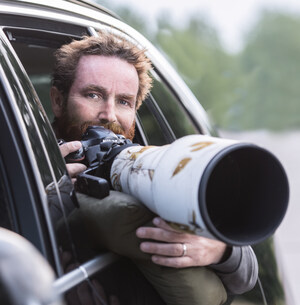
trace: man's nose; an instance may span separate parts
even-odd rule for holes
[[[113,100],[108,100],[102,105],[101,110],[99,113],[99,119],[100,121],[113,122],[117,120],[116,115],[116,113],[115,104]]]

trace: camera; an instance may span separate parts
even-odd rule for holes
[[[91,196],[101,199],[109,195],[110,183],[109,173],[114,157],[124,149],[128,147],[138,145],[133,143],[122,135],[116,134],[110,130],[100,126],[89,126],[83,135],[81,140],[82,146],[79,150],[69,154],[65,158],[65,162],[68,163],[80,162],[87,166],[88,169],[78,175],[76,181],[76,190]],[[64,143],[64,140],[59,140],[60,145]]]
[[[71,153],[65,157],[66,163],[81,162],[87,166],[92,167],[97,165],[104,161],[106,162],[123,149],[129,146],[136,145],[122,135],[118,134],[118,135],[113,132],[112,131],[101,126],[89,126],[86,131],[83,135],[81,140],[82,146],[78,151]]]
[[[134,144],[129,140],[102,127],[90,126],[82,137],[82,150],[66,157],[66,162],[80,160],[87,165],[88,169],[77,177],[77,190],[94,197],[101,198],[109,195],[109,190],[113,189],[133,196],[140,200],[145,206],[165,220],[174,228],[199,235],[220,240],[230,245],[235,245],[239,246],[258,243],[272,234],[281,222],[287,210],[289,194],[288,180],[284,169],[279,160],[268,150],[251,143],[197,134],[185,136],[176,140],[172,144],[161,146],[143,146]]]

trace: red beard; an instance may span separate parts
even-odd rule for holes
[[[116,134],[121,134],[126,138],[132,140],[134,136],[135,132],[135,123],[134,121],[130,129],[126,132],[122,126],[118,123],[113,122],[103,123],[100,121],[89,121],[85,122],[80,125],[69,118],[69,117],[66,113],[61,117],[55,119],[53,125],[57,138],[61,138],[68,142],[71,141],[78,140],[80,141],[88,126],[102,126],[112,131]]]

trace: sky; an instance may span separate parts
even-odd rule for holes
[[[115,4],[126,5],[135,7],[142,15],[149,18],[150,22],[162,11],[169,12],[171,19],[180,22],[187,16],[191,14],[198,14],[206,19],[212,25],[216,28],[220,36],[221,41],[226,49],[231,52],[238,52],[242,47],[244,34],[248,31],[258,18],[260,12],[264,9],[283,10],[292,13],[300,14],[300,0],[125,0],[109,0]]]

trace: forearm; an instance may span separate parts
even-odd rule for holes
[[[226,261],[219,264],[213,265],[209,265],[216,273],[219,276],[228,292],[231,294],[241,294],[250,290],[255,286],[258,276],[258,265],[257,260],[255,254],[250,246],[243,247],[233,247],[231,254]]]

